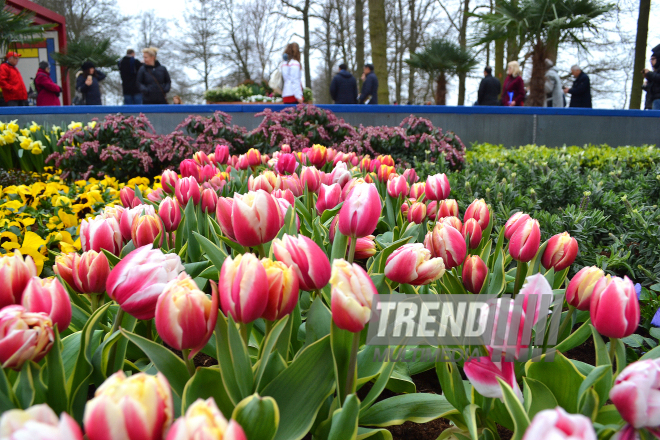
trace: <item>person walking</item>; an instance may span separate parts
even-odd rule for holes
[[[170,90],[171,86],[171,80],[167,69],[157,61],[157,48],[152,47],[143,49],[143,57],[144,63],[140,68],[137,75],[137,82],[141,91],[143,104],[167,104],[167,94]]]
[[[87,61],[82,64],[81,69],[77,74],[76,83],[76,89],[82,93],[84,102],[84,105],[103,105],[101,97],[100,82],[104,80],[106,76],[102,71],[96,69],[94,63]]]
[[[118,65],[122,82],[122,89],[124,100],[124,105],[138,105],[142,104],[142,94],[139,86],[137,83],[137,74],[142,64],[139,60],[135,59],[135,51],[132,49],[128,49],[126,55],[118,63]]]
[[[571,68],[571,74],[576,78],[571,88],[564,87],[564,92],[571,95],[569,107],[576,108],[592,108],[592,102],[590,88],[590,80],[587,74],[583,72],[581,68],[577,65],[573,65]]]
[[[363,73],[361,78],[363,82],[361,93],[357,101],[361,104],[378,105],[378,79],[375,73],[373,64],[366,64],[364,67]]]
[[[507,76],[504,82],[501,99],[503,106],[524,106],[525,96],[526,95],[524,82],[522,78],[519,63],[516,61],[510,61],[507,66]]]
[[[37,93],[36,106],[61,106],[60,98],[59,97],[62,91],[60,86],[53,81],[50,75],[50,64],[46,61],[41,61],[39,64],[39,68],[35,77],[34,82]]]
[[[11,51],[6,54],[5,62],[0,65],[0,88],[7,106],[28,106],[28,101],[27,90],[25,84],[17,66],[21,54]]]
[[[501,89],[501,85],[499,80],[492,76],[492,69],[490,66],[486,66],[483,73],[484,77],[481,81],[479,87],[477,105],[482,106],[500,106],[499,96]]]
[[[283,61],[280,66],[280,70],[282,77],[282,98],[284,104],[290,104],[303,103],[302,71],[300,51],[298,43],[293,42],[287,45],[283,55]]]
[[[643,73],[647,82],[646,87],[647,99],[646,99],[649,104],[650,109],[655,110],[660,110],[660,63],[658,59],[660,56],[660,45],[658,45],[652,49],[651,63],[652,69],[644,69]]]
[[[334,77],[330,86],[330,94],[336,105],[337,104],[357,104],[357,99],[358,93],[357,82],[355,78],[347,69],[347,65],[343,63],[339,65],[339,72]]]
[[[545,86],[546,100],[544,104],[545,107],[555,107],[564,108],[564,94],[562,88],[561,80],[558,73],[554,67],[554,63],[549,59],[545,59],[545,65],[547,69],[545,75]]]

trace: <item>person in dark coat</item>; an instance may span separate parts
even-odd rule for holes
[[[362,77],[363,82],[361,94],[358,98],[358,102],[362,104],[378,105],[378,81],[377,77],[374,72],[374,66],[370,64],[365,65]]]
[[[141,91],[143,99],[143,104],[167,104],[167,94],[170,90],[171,86],[171,80],[167,69],[156,60],[157,53],[157,49],[152,47],[143,50],[143,54],[144,64],[140,67],[137,77],[137,82]]]
[[[499,106],[500,102],[498,98],[501,91],[501,85],[499,80],[492,76],[492,68],[488,65],[484,70],[484,77],[481,82],[479,87],[477,105],[482,106]]]
[[[334,77],[330,86],[330,94],[336,105],[337,104],[357,104],[358,89],[357,88],[357,82],[354,76],[349,72],[348,72],[346,64],[340,64],[338,73]]]
[[[53,81],[50,75],[50,64],[46,61],[41,61],[39,64],[39,68],[35,77],[34,81],[37,93],[36,106],[61,106],[60,98],[59,97],[61,93],[61,87]]]
[[[76,85],[76,89],[82,93],[85,105],[102,105],[100,85],[100,81],[104,80],[106,76],[102,71],[96,69],[92,62],[86,61],[81,67],[81,71],[77,73]]]
[[[526,91],[519,64],[517,61],[510,61],[507,66],[507,76],[504,82],[501,97],[502,105],[507,106],[524,106]]]
[[[649,103],[648,108],[655,110],[660,110],[660,63],[657,58],[660,58],[660,45],[658,45],[652,49],[652,54],[651,59],[652,70],[646,68],[643,72],[645,78],[647,82],[646,87],[646,101]]]
[[[571,94],[571,98],[569,106],[575,108],[592,108],[592,104],[590,88],[590,81],[588,76],[582,70],[579,66],[575,65],[571,67],[571,73],[575,78],[572,88],[564,88],[565,93]]]
[[[135,59],[135,51],[132,49],[128,49],[126,55],[118,63],[118,65],[122,81],[122,88],[124,99],[124,105],[137,105],[142,104],[142,94],[139,86],[137,83],[137,74],[142,64],[139,60]]]

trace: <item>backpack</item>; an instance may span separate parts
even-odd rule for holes
[[[271,89],[272,88],[275,93],[281,94],[283,86],[283,79],[281,71],[278,67],[271,75],[268,85]]]

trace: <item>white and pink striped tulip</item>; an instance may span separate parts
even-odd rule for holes
[[[262,264],[253,253],[238,254],[234,259],[230,256],[225,259],[220,272],[219,279],[220,305],[226,316],[231,315],[236,322],[243,323],[249,323],[261,317],[268,303],[268,281],[267,274]]]
[[[135,218],[141,215],[153,215],[157,213],[152,205],[141,204],[133,208],[128,208],[123,210],[120,217],[119,224],[122,237],[124,241],[131,240],[132,226]]]
[[[490,220],[490,212],[488,206],[484,200],[485,199],[475,199],[469,206],[466,210],[464,216],[464,223],[470,218],[474,218],[478,222],[482,229],[482,230],[486,230],[489,224]]]
[[[25,410],[18,409],[14,409],[4,412],[0,418],[0,439],[13,440],[27,439],[34,440],[83,440],[83,435],[79,426],[73,418],[66,413],[62,413],[59,419],[53,410],[45,404],[37,404]]]
[[[73,283],[72,287],[79,293],[92,294],[101,294],[105,292],[106,288],[106,284],[110,271],[109,263],[104,253],[90,250],[80,254],[74,254],[72,264],[72,273]]]
[[[366,183],[356,185],[345,200],[339,213],[339,217],[338,226],[340,231],[347,236],[360,238],[372,234],[375,230],[379,220],[382,210],[382,201],[375,185]]]
[[[119,255],[122,248],[122,235],[118,222],[113,218],[105,218],[98,216],[92,219],[87,219],[83,220],[80,226],[80,233],[81,247],[83,251],[93,250],[100,253],[103,248],[115,255]]]
[[[448,198],[450,193],[450,185],[449,181],[447,177],[444,173],[440,173],[427,178],[425,189],[425,198],[429,200],[433,200],[438,201],[443,200]]]
[[[36,313],[44,313],[50,317],[53,323],[58,325],[58,331],[62,332],[67,329],[71,321],[72,315],[71,301],[65,289],[57,278],[52,278],[42,279],[36,276],[29,282],[23,294],[22,303],[23,307],[29,312]]]
[[[516,380],[514,362],[500,361],[493,362],[490,356],[484,356],[476,359],[467,360],[464,364],[464,372],[470,382],[476,391],[484,397],[497,398],[502,399],[503,395],[498,379],[499,377],[513,389],[515,395],[522,401],[523,397],[521,390]]]
[[[234,420],[227,421],[223,415],[219,410],[213,398],[209,398],[206,400],[199,399],[189,406],[184,416],[176,420],[169,431],[165,440],[248,440],[241,426]]]
[[[421,285],[428,284],[442,277],[445,271],[445,267],[442,258],[432,258],[431,252],[420,243],[411,243],[402,246],[394,251],[387,259],[384,272],[387,278],[402,284]]]
[[[522,212],[515,212],[509,219],[505,224],[504,228],[505,230],[505,235],[504,235],[507,240],[511,238],[518,228],[526,223],[531,218],[529,215]]]
[[[560,407],[541,411],[536,414],[524,434],[523,440],[596,440],[597,438],[592,422],[589,418],[581,414],[570,414]]]
[[[316,205],[316,209],[319,216],[326,210],[332,209],[336,207],[341,201],[342,190],[340,185],[337,183],[333,183],[335,184],[329,185],[321,184]]]
[[[518,227],[512,237],[509,243],[509,253],[514,260],[521,262],[529,262],[534,258],[540,246],[540,236],[541,238],[540,227],[538,221],[534,219],[528,219],[525,223]]]
[[[276,237],[283,224],[283,218],[280,211],[279,206],[275,198],[265,191],[259,190],[257,191],[251,191],[243,195],[235,194],[233,199],[232,214],[232,219],[233,231],[237,242],[244,246],[257,246],[268,242]]]
[[[330,279],[331,271],[330,263],[326,254],[314,241],[304,235],[292,236],[288,234],[284,234],[282,239],[275,239],[272,244],[272,248],[276,259],[293,268],[299,280],[300,289],[308,291],[315,290],[319,290],[326,286]]]
[[[331,292],[331,309],[333,322],[340,328],[354,333],[362,331],[371,316],[371,307],[374,295],[379,294],[368,274],[356,263],[351,264],[342,259],[334,259],[332,267],[332,275],[330,281],[332,287]]]
[[[24,363],[30,361],[38,362],[46,355],[53,345],[54,339],[53,324],[51,319],[44,313],[36,313],[30,312],[20,305],[11,305],[0,309],[0,365],[4,368],[10,368],[16,370],[20,370]]]
[[[262,317],[267,320],[272,321],[278,320],[292,312],[298,302],[299,294],[299,281],[294,269],[279,261],[273,261],[265,257],[261,262],[266,272],[268,283],[268,303]]]
[[[660,426],[660,359],[649,359],[635,362],[626,367],[617,377],[614,385],[610,391],[609,396],[624,420],[635,428],[656,428]]]
[[[13,254],[6,254],[0,257],[0,281],[2,284],[2,289],[0,289],[0,308],[14,304],[20,304],[24,290],[32,277],[37,275],[37,269],[32,257],[28,256],[24,259],[19,250],[15,250]]]
[[[432,256],[442,258],[446,269],[451,269],[462,264],[465,259],[467,251],[466,244],[461,232],[455,228],[445,223],[436,223],[434,229],[426,235],[424,243],[425,247],[430,251]]]
[[[590,304],[590,314],[593,325],[600,334],[612,338],[624,338],[634,333],[640,323],[640,307],[635,288],[631,280],[626,276],[622,278],[606,275],[598,281],[594,287]]]

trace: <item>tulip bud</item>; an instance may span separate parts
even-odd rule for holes
[[[131,240],[132,236],[132,228],[135,218],[141,215],[155,215],[155,210],[153,206],[145,204],[141,204],[133,208],[126,209],[122,212],[121,217],[119,224],[121,234],[124,241]]]
[[[198,182],[195,177],[191,176],[192,177],[184,177],[179,180],[177,186],[175,190],[175,194],[177,199],[182,206],[187,206],[189,200],[192,200],[194,205],[199,204],[201,194]]]
[[[234,166],[239,170],[247,170],[250,166],[248,162],[247,156],[244,154],[240,154],[242,155],[239,155]]]
[[[62,278],[70,287],[75,289],[73,276],[72,272],[75,253],[70,253],[68,254],[62,254],[55,257],[55,263],[53,267],[53,270],[55,274]],[[0,260],[0,266],[2,261]],[[36,274],[36,268],[35,271]]]
[[[218,199],[218,197],[215,191],[207,188],[202,191],[201,198],[201,205],[203,213],[211,213],[216,211],[216,207]]]
[[[158,203],[163,199],[166,197],[166,196],[162,188],[158,188],[148,193],[147,198],[147,200],[152,201],[150,202]]]
[[[287,200],[282,198],[283,199],[275,199],[278,205],[282,219],[285,219],[289,209],[292,209],[293,214],[295,218],[297,231],[301,230],[300,229],[300,220],[298,215],[295,209]]]
[[[562,407],[558,407],[541,411],[536,414],[524,434],[523,440],[596,440],[597,438],[592,422],[589,418],[581,414],[568,414]]]
[[[161,201],[158,210],[158,214],[162,222],[166,232],[172,232],[176,231],[182,219],[180,204],[176,198],[167,197]]]
[[[524,284],[518,295],[523,297],[523,310],[526,317],[532,317],[534,325],[537,323],[541,310],[541,306],[543,301],[543,296],[546,296],[548,305],[552,300],[553,296],[552,288],[542,273],[538,273],[527,277]],[[534,314],[528,304],[529,300],[532,296],[536,296],[535,307]],[[547,313],[547,309],[543,312]]]
[[[73,286],[76,291],[87,294],[101,294],[105,292],[106,286],[106,282],[110,272],[109,262],[103,252],[96,252],[91,250],[85,252],[81,255],[75,254],[73,260],[72,272],[74,285]]]
[[[507,240],[511,238],[515,232],[519,227],[527,222],[527,220],[532,219],[529,215],[522,212],[515,212],[506,223],[504,227],[505,231],[504,235]]]
[[[113,206],[107,206],[103,209],[99,215],[103,218],[113,218],[119,223],[121,222],[121,218],[124,212],[128,209],[118,205]]]
[[[263,190],[267,192],[267,193],[271,193],[272,191],[281,187],[281,177],[276,175],[271,171],[264,171],[263,173],[255,178],[253,175],[248,178],[248,190],[251,191]]]
[[[408,168],[404,171],[403,175],[409,183],[411,185],[419,181],[419,178],[414,168]]]
[[[166,170],[162,172],[161,180],[161,184],[164,191],[169,194],[174,195],[176,186],[179,180],[178,174],[172,170]]]
[[[435,221],[437,217],[438,206],[438,202],[436,201],[430,201],[427,205],[427,216],[431,221]]]
[[[469,218],[463,226],[462,231],[462,235],[466,238],[469,233],[470,238],[469,247],[470,249],[474,249],[478,248],[482,238],[482,230],[478,222],[474,218]]]
[[[249,166],[253,168],[258,166],[262,164],[262,160],[261,153],[257,150],[253,148],[250,148],[246,154],[246,158]]]
[[[466,376],[476,391],[484,397],[497,398],[502,399],[503,396],[501,387],[497,379],[500,378],[510,386],[518,399],[522,400],[523,396],[515,376],[514,362],[499,361],[493,362],[490,356],[486,356],[475,359],[470,359],[464,363],[464,371]]]
[[[610,391],[609,396],[622,418],[636,429],[645,428],[657,428],[660,424],[660,378],[660,359],[649,359],[635,362],[627,366],[617,377],[614,385]]]
[[[231,240],[236,241],[233,228],[232,220],[233,198],[220,197],[217,202],[216,209],[216,218],[221,229],[224,235],[231,239]]]
[[[403,197],[407,197],[409,190],[409,185],[407,181],[405,176],[396,176],[391,178],[387,182],[387,191],[390,197],[394,198]]]
[[[105,219],[99,216],[95,218],[83,220],[80,226],[80,233],[81,247],[83,251],[93,250],[100,253],[103,248],[115,255],[119,255],[122,248],[122,235],[117,221],[113,218],[109,218]]]
[[[411,243],[404,245],[393,252],[387,259],[384,273],[389,279],[402,284],[421,285],[428,284],[442,277],[445,271],[445,266],[441,258],[431,258],[431,252],[420,243]]]
[[[273,190],[272,196],[277,199],[283,199],[287,201],[291,206],[295,206],[295,201],[296,197],[294,195],[291,190],[283,190],[279,189],[274,191]]]
[[[0,419],[0,438],[10,440],[28,439],[35,440],[83,440],[83,435],[81,430],[76,421],[67,414],[63,412],[59,419],[53,410],[45,404],[39,404],[30,407],[26,410],[16,409],[9,410],[3,413]]]
[[[378,159],[382,162],[380,163],[390,166],[394,166],[395,164],[393,157],[390,155],[380,155],[376,158]]]
[[[281,154],[277,160],[276,169],[279,174],[293,174],[297,168],[298,164],[294,155],[292,154]]]
[[[425,194],[425,188],[426,184],[424,182],[421,182],[417,183],[411,185],[408,196],[413,199],[418,200],[421,196]]]
[[[200,173],[201,167],[197,162],[192,159],[184,159],[180,164],[180,173],[183,178],[190,177],[194,177],[198,182],[200,179]]]
[[[198,399],[189,406],[184,416],[176,420],[167,434],[166,440],[209,440],[213,439],[222,440],[248,440],[242,427],[234,420],[227,421],[223,415],[219,410],[213,398],[209,398],[206,400]]]
[[[24,260],[19,250],[15,250],[13,255],[6,254],[0,258],[0,282],[2,286],[0,290],[0,308],[14,304],[20,304],[22,299],[23,292],[32,277],[37,275],[37,270],[32,257],[26,256]]]
[[[392,166],[390,166],[383,164],[378,168],[377,173],[377,177],[380,182],[387,182],[388,179],[391,174],[395,173],[395,168]]]
[[[215,150],[214,155],[214,159],[216,164],[227,164],[229,157],[229,148],[227,145],[223,145],[217,144]]]
[[[475,294],[479,294],[488,275],[488,268],[484,261],[478,255],[469,255],[463,265],[462,276],[462,282],[468,292]]]
[[[437,220],[447,217],[458,217],[459,210],[457,201],[453,199],[446,199],[441,201],[440,201],[438,205]]]
[[[490,220],[490,212],[488,207],[484,200],[485,199],[475,199],[470,205],[467,209],[464,215],[464,223],[470,218],[474,218],[478,222],[482,229],[482,230],[486,230],[489,224]]]
[[[522,262],[529,262],[535,257],[540,245],[540,227],[538,221],[531,218],[518,228],[511,238],[509,245],[509,252],[514,260]]]
[[[318,169],[322,168],[325,164],[327,160],[327,148],[321,145],[315,144],[307,151],[307,155],[309,159],[310,163]]]
[[[580,310],[585,311],[590,309],[591,297],[595,286],[598,281],[606,275],[604,273],[600,268],[591,266],[593,267],[585,267],[578,272],[571,280],[566,290],[566,300],[568,304]]]
[[[567,268],[574,262],[578,252],[578,245],[577,240],[569,235],[567,231],[562,233],[555,235],[549,239],[542,257],[542,264],[547,269],[554,268],[555,272],[561,271]]]
[[[198,181],[203,183],[208,181],[218,174],[218,169],[214,166],[216,165],[212,165],[208,164],[210,165],[205,165],[200,169]]]
[[[419,202],[414,202],[410,207],[407,212],[407,218],[408,222],[412,223],[421,224],[424,220],[426,216],[426,204]]]
[[[111,271],[106,283],[107,293],[113,300],[117,301],[124,311],[139,319],[145,320],[154,318],[156,305],[158,297],[163,291],[166,284],[177,277],[184,269],[179,256],[173,253],[164,254],[160,249],[154,249],[150,243],[133,251],[121,260]]]
[[[439,221],[440,223],[448,225],[454,227],[456,230],[461,231],[463,230],[463,225],[459,218],[454,216],[450,216],[448,217],[444,217]]]
[[[23,294],[22,305],[28,312],[38,313],[40,312],[44,313],[50,317],[53,323],[57,325],[60,332],[66,330],[71,322],[72,312],[70,299],[65,289],[57,278],[52,278],[42,279],[36,276],[29,282]]]
[[[317,192],[321,184],[321,177],[320,173],[317,168],[313,167],[302,167],[300,174],[300,180],[303,186],[303,187],[307,187],[308,191],[313,193]]]
[[[51,348],[54,340],[53,324],[51,319],[46,314],[29,312],[22,305],[10,305],[0,309],[0,363],[3,368],[10,368],[16,370],[20,370],[24,363],[30,361],[37,362],[43,358]]]
[[[154,243],[154,242],[160,234],[160,238],[157,244],[158,246],[162,245],[165,233],[160,218],[155,214],[145,214],[134,217],[131,230],[131,236],[134,246],[137,248]]]
[[[193,358],[207,343],[214,331],[218,315],[218,297],[216,284],[211,280],[212,291],[211,298],[201,291],[191,277],[184,272],[166,285],[164,290],[158,298],[155,311],[155,322],[158,333],[165,343],[177,350],[190,350],[189,359]]]
[[[120,198],[121,202],[124,207],[129,208],[134,207],[142,202],[135,196],[135,192],[133,188],[126,186],[120,190]]]
[[[134,374],[128,377],[120,370],[109,377],[96,391],[93,398],[86,403],[83,420],[87,438],[91,440],[162,440],[173,420],[173,402],[169,383],[163,374],[149,375],[142,373]]]
[[[377,188],[372,184],[361,184],[355,186],[344,202],[340,210],[338,226],[340,231],[347,236],[360,238],[372,234],[376,228],[382,211],[382,204]]]
[[[622,278],[606,275],[598,281],[594,287],[591,298],[590,309],[592,324],[600,334],[612,338],[621,338],[629,336],[634,333],[640,322],[640,311],[639,304],[633,283],[627,276]]]
[[[245,194],[235,194],[232,209],[232,219],[233,231],[237,242],[244,246],[257,246],[268,242],[275,238],[282,226],[283,221],[277,201],[269,194],[263,190],[252,192]]]
[[[444,173],[440,173],[427,178],[425,189],[425,195],[426,199],[439,201],[442,200],[447,199],[450,193],[450,185],[449,181],[447,177]]]
[[[231,315],[236,322],[243,323],[249,323],[262,316],[268,304],[268,281],[266,272],[262,264],[253,253],[240,254],[234,258],[228,256],[223,263],[219,277],[219,286],[221,307],[225,315]]]
[[[281,262],[263,258],[261,262],[266,272],[268,283],[268,299],[266,309],[263,313],[262,317],[267,320],[272,321],[278,320],[291,313],[297,304],[299,295],[299,281],[294,269]]]
[[[357,239],[356,243],[356,247],[354,257],[356,259],[367,259],[375,255],[376,253],[375,237],[372,235],[368,235],[368,236]],[[349,246],[350,244],[351,237],[349,238]]]
[[[412,203],[415,203],[415,199],[409,199],[403,202],[401,206],[401,212],[403,216],[403,217],[407,219],[408,212]]]
[[[332,318],[337,327],[355,333],[362,330],[371,317],[371,308],[373,296],[379,294],[368,274],[356,263],[351,264],[342,259],[334,259],[332,267],[332,275],[330,279],[331,287],[331,304]]]
[[[273,240],[272,247],[275,257],[289,267],[293,268],[299,280],[300,289],[308,291],[315,290],[319,290],[326,286],[330,278],[331,272],[330,264],[327,256],[323,250],[312,240],[306,236],[300,235],[296,237],[286,234],[284,234],[282,238]]]
[[[300,197],[303,193],[303,188],[299,178],[296,174],[289,175],[281,176],[281,189],[284,190],[289,191],[293,193],[295,197]]]
[[[359,166],[360,170],[364,172],[368,172],[371,171],[371,158],[367,155],[360,160],[360,164]]]
[[[465,259],[467,251],[465,241],[459,231],[451,226],[441,223],[437,223],[432,232],[427,233],[424,243],[425,247],[430,251],[432,256],[442,258],[446,269],[451,269],[462,264]]]
[[[342,189],[342,194],[341,199],[343,200],[347,200],[348,196],[355,186],[366,183],[366,180],[361,178],[354,178],[347,182],[346,184]]]
[[[316,206],[317,213],[320,215],[326,210],[335,208],[339,204],[341,200],[341,192],[342,194],[341,186],[336,183],[329,186],[324,184],[321,185],[318,195]]]

